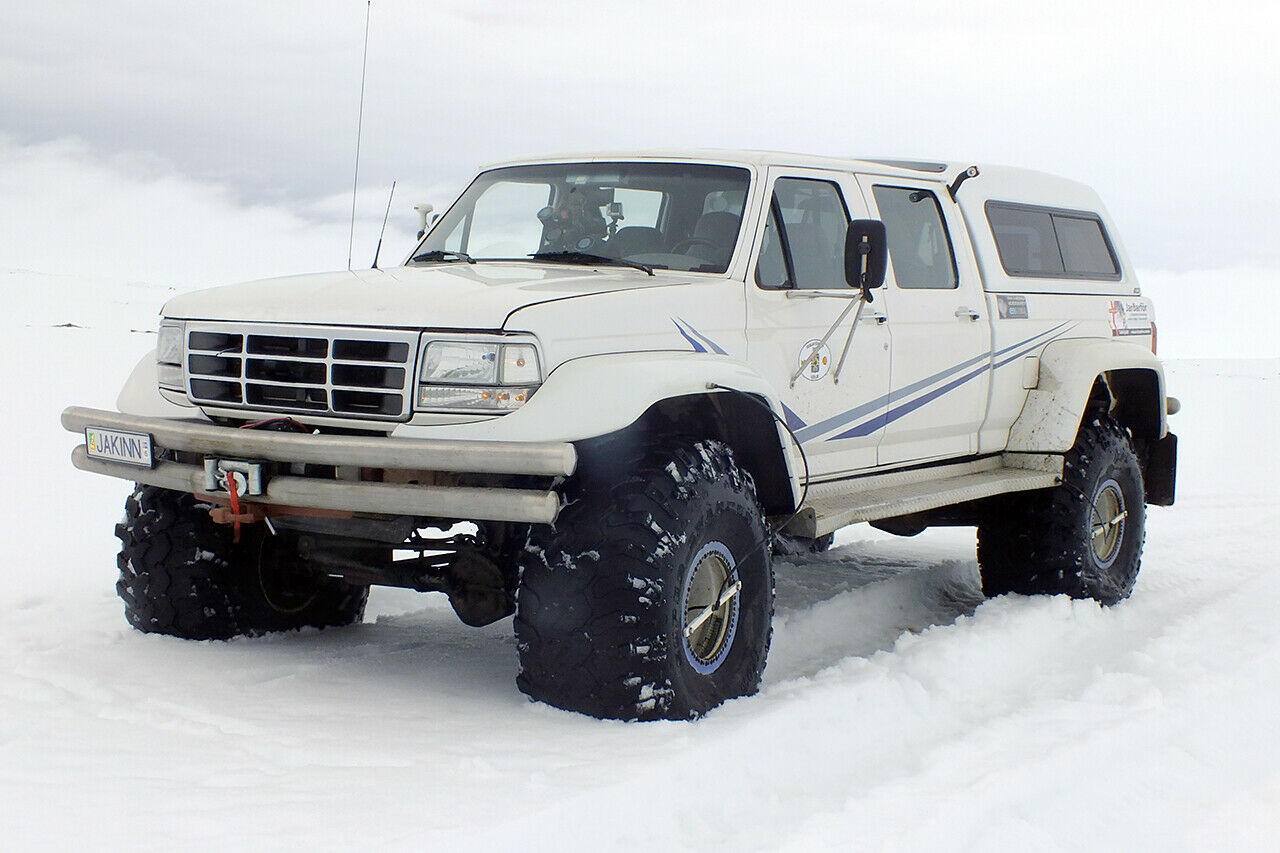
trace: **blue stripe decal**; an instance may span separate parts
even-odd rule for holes
[[[993,357],[997,357],[1065,328],[1065,322],[994,353],[986,352],[881,397],[797,431],[797,437],[804,443],[834,429],[844,426],[888,405],[911,395],[937,382],[982,362],[989,362]],[[862,424],[834,438],[840,438],[867,435],[885,424],[864,429]]]
[[[863,424],[858,425],[851,429],[827,439],[829,441],[868,435],[880,428],[906,415],[950,391],[987,372],[988,367],[984,366],[953,380],[926,394],[912,400]]]
[[[797,432],[797,437],[801,442],[805,442],[833,429],[843,426],[869,413],[882,408],[889,402],[890,396],[885,395],[877,399],[804,428]]]
[[[673,322],[680,333],[691,345],[695,352],[706,353],[707,349],[684,330],[684,328],[673,317]]]
[[[804,421],[791,409],[784,403],[781,404],[783,410],[785,422],[788,428],[795,432],[805,427]]]
[[[859,424],[844,432],[826,439],[828,441],[869,435],[886,426],[888,422],[886,412],[881,412],[872,418]]]
[[[1074,328],[1074,323],[1063,322],[1058,325],[1022,341],[1008,346],[1003,349],[993,353],[993,357],[997,357],[1021,347],[1047,335],[1052,335],[1056,338],[1070,329],[1066,327]]]
[[[680,320],[694,336],[702,342],[713,352],[720,355],[727,355],[727,352],[712,340],[700,332],[686,321]]]
[[[672,318],[673,322],[681,334],[692,346],[695,352],[705,353],[709,351],[719,355],[727,355],[726,351],[711,339],[698,331],[689,323],[680,319]]]
[[[845,432],[826,439],[833,440],[865,436],[894,421],[899,419],[941,396],[982,375],[987,371],[987,367],[983,366],[940,387],[867,422],[860,424]],[[998,354],[1005,354],[1020,346],[1024,348],[993,365],[992,369],[1003,366],[1030,352],[1042,344],[1035,340],[1047,332],[1001,350]],[[1062,329],[1065,323],[1048,331],[1052,332],[1061,329],[1050,341],[1064,334],[1070,329]]]

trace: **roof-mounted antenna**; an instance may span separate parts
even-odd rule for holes
[[[372,269],[378,269],[377,265],[386,225],[389,217],[389,212],[394,194],[396,182],[393,180],[390,191],[386,211],[384,214],[384,219],[376,248],[372,265]]]
[[[356,198],[360,157],[360,149],[366,74],[367,70],[367,55],[369,28],[371,13],[371,0],[367,0],[366,19],[362,65],[359,109],[353,183],[353,193],[349,237],[348,260],[348,270],[352,269],[352,259],[355,217],[356,213]]]

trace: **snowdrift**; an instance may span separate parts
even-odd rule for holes
[[[1280,360],[1173,362],[1168,380],[1184,411],[1173,419],[1182,454],[1177,507],[1151,510],[1144,567],[1132,599],[1111,609],[1060,598],[981,598],[971,529],[939,530],[902,540],[859,526],[841,532],[831,553],[780,563],[775,641],[761,694],[727,704],[697,723],[631,725],[603,722],[529,703],[515,688],[516,656],[509,619],[480,630],[460,625],[443,597],[375,589],[365,625],[230,642],[193,643],[135,633],[125,625],[114,591],[117,522],[127,488],[71,469],[67,456],[76,439],[60,430],[56,416],[67,403],[108,406],[134,362],[154,346],[155,312],[169,291],[163,287],[0,269],[20,308],[3,320],[3,352],[10,369],[3,410],[3,517],[9,556],[0,598],[0,834],[15,848],[85,846],[124,848],[524,847],[533,849],[998,848],[1254,849],[1272,844],[1280,824],[1280,740],[1272,719],[1280,697],[1280,576],[1274,569],[1279,508],[1273,420],[1280,407]]]

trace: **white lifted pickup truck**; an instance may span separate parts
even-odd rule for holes
[[[905,536],[935,525],[975,526],[984,593],[1063,594],[1113,603],[1129,595],[1139,568],[1146,504],[1173,504],[1176,448],[1152,311],[1098,196],[1080,183],[1006,167],[723,151],[563,156],[485,168],[399,266],[252,282],[175,297],[163,309],[156,351],[137,366],[113,411],[67,408],[62,424],[86,439],[71,455],[77,468],[137,482],[120,526],[119,593],[134,628],[191,639],[358,623],[372,583],[446,593],[462,621],[479,626],[515,614],[520,689],[535,699],[591,715],[627,719],[688,718],[757,689],[770,645],[776,548],[826,548],[834,530],[859,521]]]

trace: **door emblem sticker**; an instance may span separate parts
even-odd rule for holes
[[[805,365],[801,375],[811,381],[819,381],[827,375],[831,366],[831,352],[829,346],[816,339],[811,339],[802,346],[798,358],[797,366]]]

